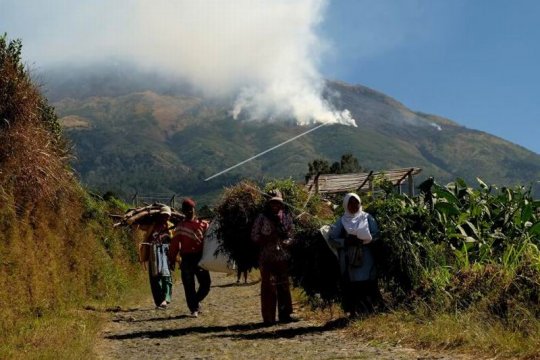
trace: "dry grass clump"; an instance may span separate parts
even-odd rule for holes
[[[432,354],[426,357],[485,358],[510,359],[538,359],[540,355],[540,340],[537,335],[540,330],[540,324],[536,321],[536,334],[525,334],[507,329],[503,324],[492,318],[486,317],[485,313],[473,310],[451,314],[445,313],[431,313],[428,309],[428,314],[422,313],[422,309],[418,308],[416,312],[398,310],[394,312],[379,314],[356,321],[349,326],[348,335],[361,338],[368,343],[379,343],[412,347]]]
[[[2,36],[0,41],[0,185],[15,195],[15,205],[21,213],[24,209],[29,209],[36,203],[43,201],[54,203],[62,193],[72,188],[73,178],[72,173],[68,168],[69,153],[67,144],[61,134],[59,124],[53,110],[41,95],[38,88],[33,84],[29,75],[21,63],[20,55],[21,47],[20,41],[7,42],[6,37]]]
[[[109,301],[116,298],[128,288],[134,277],[133,272],[136,261],[136,250],[127,232],[115,231],[108,216],[114,203],[91,197],[74,178],[68,164],[69,153],[54,111],[40,94],[21,62],[20,55],[21,41],[7,41],[5,36],[0,36],[0,336],[3,340],[0,346],[0,358],[22,358],[33,345],[20,339],[43,339],[45,332],[40,335],[30,331],[44,329],[50,321],[89,301]],[[65,333],[81,333],[69,330],[79,319],[84,324],[91,323],[79,317],[67,321],[58,321],[46,331],[49,339],[65,339]],[[55,349],[59,343],[36,340],[44,354]],[[72,343],[62,344],[68,350]],[[92,342],[86,342],[86,351]]]

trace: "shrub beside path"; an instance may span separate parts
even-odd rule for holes
[[[97,357],[101,359],[327,359],[345,358],[366,359],[445,359],[456,358],[419,352],[415,350],[387,345],[376,345],[368,343],[347,333],[346,321],[338,319],[327,321],[307,319],[307,313],[297,312],[303,320],[288,324],[279,324],[268,327],[262,327],[259,306],[260,283],[257,281],[246,284],[235,284],[236,277],[212,272],[212,286],[210,294],[204,301],[202,311],[198,318],[191,318],[184,299],[182,284],[177,280],[174,285],[173,301],[167,310],[158,310],[154,308],[149,289],[147,296],[141,300],[138,307],[110,312],[110,320],[102,333],[96,348]],[[298,310],[298,304],[293,305]]]

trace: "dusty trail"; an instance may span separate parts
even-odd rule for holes
[[[270,327],[262,327],[259,306],[260,283],[256,282],[239,285],[235,284],[235,277],[212,272],[212,290],[203,303],[202,314],[197,318],[191,318],[184,299],[182,286],[177,279],[174,285],[174,297],[170,307],[166,310],[154,310],[150,290],[139,306],[131,310],[123,310],[110,314],[111,319],[95,349],[100,359],[329,359],[344,358],[367,359],[445,359],[446,357],[422,354],[414,350],[397,347],[374,346],[367,344],[360,338],[353,338],[345,333],[345,322],[338,319],[325,323],[306,319],[295,323],[274,325]]]

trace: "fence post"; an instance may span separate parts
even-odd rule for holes
[[[408,188],[409,196],[412,197],[414,196],[414,182],[412,174],[413,173],[409,173],[408,176]]]
[[[132,204],[136,206],[138,206],[138,191],[136,191],[136,192],[133,196],[131,200]]]

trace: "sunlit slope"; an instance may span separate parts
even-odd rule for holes
[[[213,101],[178,90],[165,92],[153,85],[154,92],[149,90],[100,96],[62,98],[55,103],[67,133],[74,143],[78,155],[75,165],[85,182],[99,190],[114,190],[126,196],[137,191],[149,193],[159,191],[196,195],[214,191],[243,177],[259,178],[263,177],[288,176],[301,179],[307,171],[307,163],[317,157],[335,161],[344,153],[353,153],[365,169],[377,169],[416,166],[424,169],[423,176],[433,175],[443,183],[459,176],[471,181],[478,176],[490,183],[509,185],[518,184],[528,185],[540,178],[540,156],[524,148],[486,133],[465,128],[448,119],[412,111],[394,99],[362,86],[356,86],[330,81],[328,96],[338,109],[349,109],[357,122],[358,128],[336,125],[326,126],[209,182],[202,181],[210,176],[306,130],[289,122],[275,123],[250,122],[234,120],[229,113],[233,103],[226,101]]]

